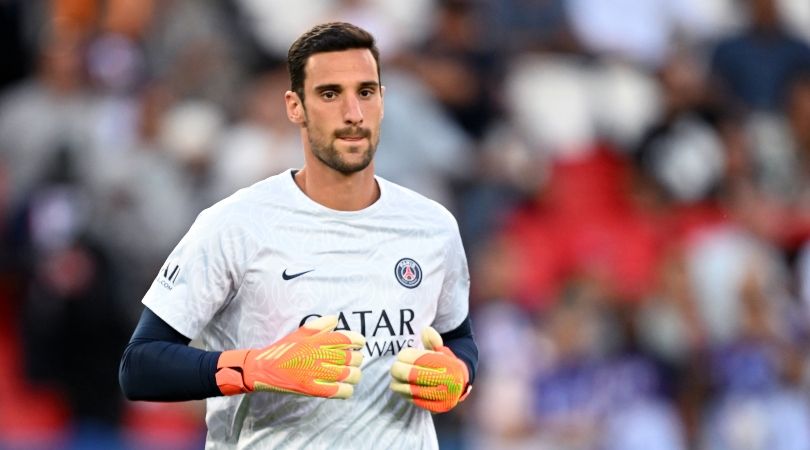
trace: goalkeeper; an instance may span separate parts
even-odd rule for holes
[[[448,211],[436,203],[373,174],[383,110],[384,87],[380,83],[379,54],[371,34],[345,22],[315,26],[291,45],[288,55],[291,88],[284,98],[288,119],[300,129],[305,161],[303,168],[283,172],[244,189],[204,211],[174,249],[144,297],[145,309],[120,364],[120,382],[125,395],[131,400],[178,401],[206,398],[207,448],[395,448],[438,448],[431,414],[449,411],[466,397],[474,380],[478,356],[468,316],[469,273],[456,221]],[[188,346],[196,338],[202,348]]]

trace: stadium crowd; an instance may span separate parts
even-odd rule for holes
[[[0,3],[0,144],[0,448],[200,448],[204,438],[203,404],[128,403],[118,389],[117,364],[142,308],[140,301],[173,246],[201,210],[240,188],[303,162],[297,130],[285,116],[286,51],[294,37],[316,22],[349,21],[372,31],[380,45],[386,109],[376,167],[378,174],[439,201],[457,215],[469,260],[472,284],[471,313],[481,356],[479,377],[468,401],[450,414],[435,416],[443,449],[678,450],[797,450],[810,448],[810,2],[803,0],[236,0],[13,0]]]

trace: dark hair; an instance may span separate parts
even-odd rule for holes
[[[299,37],[291,46],[288,52],[288,67],[292,91],[297,93],[302,101],[304,97],[305,66],[309,57],[313,54],[354,49],[368,49],[372,54],[377,65],[378,79],[380,75],[379,52],[374,37],[368,32],[354,25],[343,22],[331,22],[317,25]]]

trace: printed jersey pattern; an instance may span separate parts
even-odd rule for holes
[[[339,315],[338,328],[361,332],[367,339],[362,377],[351,400],[313,398],[268,392],[208,399],[206,420],[208,428],[206,448],[352,448],[435,449],[438,445],[430,413],[414,406],[389,390],[389,371],[399,350],[406,347],[420,347],[419,334],[429,324],[442,333],[456,328],[468,314],[469,273],[455,218],[439,204],[377,176],[381,197],[365,210],[349,212],[331,210],[309,199],[295,184],[290,170],[241,190],[203,212],[170,255],[142,302],[170,325],[189,338],[198,338],[206,350],[261,348],[277,341],[312,318],[328,314]]]

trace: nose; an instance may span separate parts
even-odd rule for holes
[[[348,125],[357,125],[363,123],[363,115],[360,102],[356,95],[344,95],[343,112],[344,123]]]

